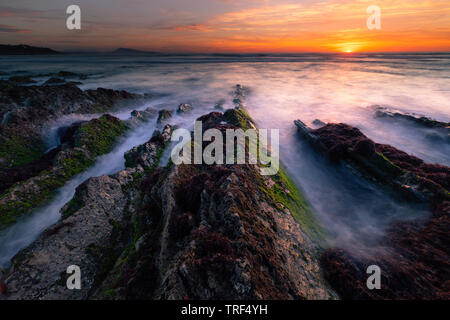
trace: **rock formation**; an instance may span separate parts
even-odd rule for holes
[[[171,126],[166,126],[161,133],[157,133],[145,144],[131,150],[125,155],[128,168],[116,174],[90,179],[77,189],[75,197],[63,208],[61,221],[41,235],[38,240],[14,258],[11,267],[4,276],[8,292],[3,298],[55,299],[328,299],[338,297],[323,278],[318,259],[323,238],[321,229],[306,201],[282,168],[275,176],[261,176],[258,165],[175,165],[171,161],[164,167],[156,166],[171,134]],[[254,127],[255,125],[242,108],[237,108],[222,113],[214,112],[201,117],[205,128],[216,128],[220,130]],[[66,287],[66,268],[72,264],[80,266],[83,274],[81,290],[70,291]]]
[[[304,137],[318,150],[324,153],[334,162],[342,161],[369,179],[375,179],[381,186],[392,189],[400,196],[409,200],[422,201],[430,204],[432,211],[431,217],[426,217],[408,222],[398,222],[392,225],[379,245],[374,247],[361,247],[350,252],[337,248],[327,250],[321,258],[326,278],[344,299],[450,299],[450,239],[448,230],[450,230],[450,196],[449,192],[450,168],[444,166],[428,164],[391,146],[375,143],[362,134],[358,129],[344,124],[328,124],[316,130],[309,129],[301,120],[295,121],[300,133]],[[381,290],[369,290],[366,285],[367,276],[366,270],[369,265],[378,265],[382,272]]]

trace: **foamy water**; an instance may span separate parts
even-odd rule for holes
[[[394,220],[407,219],[427,214],[427,210],[400,203],[377,187],[353,175],[344,168],[333,167],[297,137],[293,121],[300,118],[307,124],[317,118],[325,122],[344,122],[359,128],[368,136],[378,142],[390,144],[430,162],[450,165],[450,145],[442,143],[432,143],[424,138],[426,130],[407,123],[393,123],[375,118],[373,105],[384,105],[400,110],[426,115],[442,121],[450,121],[450,54],[422,55],[333,55],[267,56],[244,56],[222,57],[215,56],[133,57],[74,55],[51,57],[13,57],[0,60],[0,67],[6,71],[27,70],[32,74],[55,72],[65,70],[89,74],[89,79],[83,82],[82,89],[102,87],[127,90],[139,93],[150,92],[158,96],[148,104],[135,107],[141,109],[150,105],[159,108],[175,109],[179,103],[191,103],[195,112],[186,116],[177,116],[172,121],[190,129],[196,117],[213,110],[216,104],[223,104],[224,109],[232,107],[232,89],[238,83],[249,88],[251,92],[246,101],[248,111],[261,128],[280,129],[281,159],[295,180],[304,191],[320,219],[338,245],[359,241],[378,235]],[[94,167],[72,179],[59,191],[51,203],[0,235],[0,265],[5,264],[19,250],[33,241],[41,231],[58,220],[60,208],[72,197],[76,186],[89,177],[112,173],[123,168],[123,153],[131,147],[145,142],[152,134],[154,127],[153,123],[140,128],[109,154],[99,159]],[[128,110],[115,115],[125,118],[130,114]]]

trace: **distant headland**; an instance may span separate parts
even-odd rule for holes
[[[37,47],[26,45],[4,45],[0,44],[0,55],[41,55],[56,54],[60,54],[62,53],[49,48]]]

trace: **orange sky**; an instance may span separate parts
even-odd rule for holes
[[[127,7],[113,6],[105,13],[101,6],[94,7],[92,3],[80,1],[84,22],[80,31],[69,31],[55,24],[60,23],[56,16],[49,17],[47,12],[59,12],[59,7],[46,11],[42,7],[33,14],[29,12],[22,17],[17,9],[12,16],[3,14],[0,6],[0,32],[1,42],[37,44],[58,48],[94,48],[106,50],[117,47],[130,47],[149,50],[201,52],[289,52],[318,51],[323,52],[414,51],[450,51],[450,1],[400,0],[313,1],[265,0],[211,0],[207,3],[202,0],[180,1],[169,1],[173,7],[163,9],[163,2],[150,4],[144,1],[128,1]],[[381,7],[381,30],[370,30],[365,26],[368,15],[366,10],[371,4]],[[30,23],[30,16],[42,22],[37,25]],[[17,30],[17,32],[1,32],[3,26],[3,30]],[[114,10],[121,13],[114,15]]]

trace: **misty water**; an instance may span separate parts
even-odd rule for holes
[[[428,209],[400,202],[376,186],[360,178],[343,166],[336,167],[310,149],[297,135],[293,120],[300,119],[309,125],[315,118],[327,122],[344,122],[359,128],[370,138],[380,143],[387,143],[432,163],[450,164],[450,144],[442,142],[431,142],[425,138],[427,130],[406,122],[391,122],[374,117],[374,105],[380,105],[428,116],[443,121],[450,121],[450,54],[381,54],[353,55],[296,55],[164,56],[159,57],[99,55],[70,55],[47,57],[9,57],[0,59],[0,69],[9,74],[21,69],[31,76],[63,70],[87,74],[88,78],[80,87],[85,90],[100,87],[126,90],[138,93],[153,93],[156,97],[145,103],[115,114],[125,120],[132,109],[143,109],[149,106],[159,109],[175,109],[179,103],[190,103],[194,108],[194,113],[176,117],[170,121],[190,130],[196,117],[215,109],[220,104],[224,109],[233,107],[233,88],[237,83],[249,88],[250,92],[246,100],[246,107],[260,128],[280,129],[280,149],[281,161],[304,192],[335,245],[347,246],[357,241],[375,240],[392,221],[409,219],[429,214]],[[50,203],[40,208],[0,234],[0,265],[6,265],[16,252],[28,245],[44,230],[59,219],[61,207],[71,199],[77,186],[90,177],[117,172],[124,167],[123,152],[148,140],[156,126],[154,119],[127,135],[112,152],[99,158],[94,166],[73,178],[58,191]],[[50,147],[58,143],[55,134],[57,127],[87,117],[72,114],[50,124],[45,135]],[[36,78],[42,83],[49,77]]]

